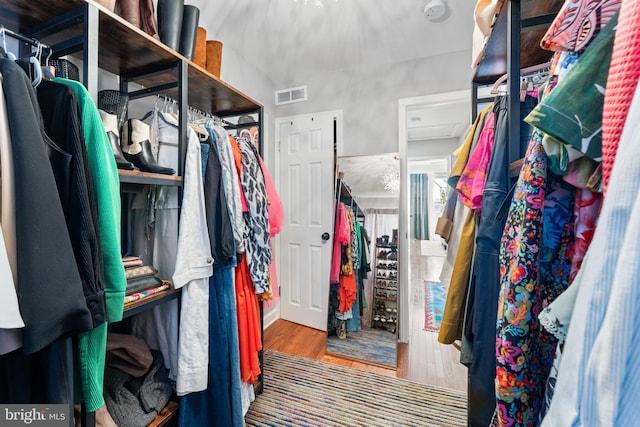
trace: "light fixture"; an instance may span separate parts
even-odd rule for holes
[[[400,188],[400,178],[399,169],[394,167],[388,167],[384,172],[382,179],[382,183],[384,184],[385,191],[386,190],[393,193],[398,193]]]

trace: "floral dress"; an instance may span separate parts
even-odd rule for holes
[[[539,325],[538,314],[563,291],[567,288],[573,253],[573,191],[554,175],[548,172],[547,159],[542,143],[542,135],[536,131],[529,147],[514,194],[501,244],[500,261],[501,289],[498,306],[496,349],[496,390],[497,406],[491,425],[498,426],[536,426],[539,422],[539,414],[544,395],[545,383],[552,365],[557,339]]]

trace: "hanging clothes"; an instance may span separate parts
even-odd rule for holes
[[[274,255],[273,238],[281,232],[284,219],[284,209],[280,198],[278,194],[270,174],[262,158],[258,156],[262,172],[264,177],[268,203],[268,212],[270,232],[270,242],[272,254]],[[272,261],[269,266],[269,276],[272,298],[264,301],[266,309],[277,305],[279,301],[279,286],[277,276],[276,261],[276,257],[272,255]]]
[[[541,45],[544,49],[556,51],[569,51],[581,53],[588,47],[591,42],[606,25],[620,7],[620,0],[567,0],[564,4],[541,41]]]
[[[60,337],[91,329],[93,321],[84,299],[81,282],[70,242],[54,177],[46,151],[47,144],[39,125],[41,119],[35,94],[25,73],[15,62],[0,58],[0,72],[2,76],[2,87],[7,105],[7,114],[13,152],[15,195],[16,229],[17,289],[20,296],[20,312],[26,325],[22,331],[23,353],[28,354],[43,348]]]
[[[350,232],[348,219],[345,205],[341,202],[339,202],[336,207],[337,211],[334,232],[332,260],[330,279],[330,283],[339,283],[340,279],[341,266],[342,262],[342,247],[348,245],[350,241]]]
[[[640,84],[636,89],[617,153],[596,231],[582,267],[573,285],[579,287],[564,349],[554,395],[549,411],[543,421],[542,426],[600,425],[605,426],[625,425],[633,422],[635,410],[633,397],[640,391],[636,378],[638,335],[637,312],[640,299],[636,285],[640,261],[637,248],[640,235],[637,187],[640,183],[640,155],[637,137],[640,131]],[[635,4],[623,3],[620,17],[622,21],[627,4],[633,11]]]
[[[246,257],[243,256],[238,265],[235,272],[235,287],[237,310],[238,334],[240,361],[240,373],[242,381],[254,384],[261,372],[258,356],[258,352],[262,349],[260,315],[258,301],[253,287]]]
[[[479,140],[461,174],[456,186],[456,190],[459,196],[461,202],[471,209],[478,210],[482,207],[482,195],[486,180],[486,175],[491,155],[494,140],[495,122],[495,114],[493,111],[488,113],[485,124],[480,133]]]
[[[206,220],[201,148],[200,142],[192,129],[188,129],[189,136],[184,166],[182,208],[180,216],[180,226],[176,262],[176,269],[172,277],[175,289],[184,288],[181,295],[181,312],[179,332],[178,369],[176,383],[176,392],[178,396],[193,392],[204,391],[207,387],[207,373],[209,366],[209,340],[208,331],[209,279],[213,273],[213,261]]]
[[[503,204],[509,202],[507,195],[513,183],[509,175],[509,159],[513,149],[517,150],[514,157],[519,157],[526,151],[531,135],[532,128],[521,120],[520,139],[515,147],[509,141],[507,131],[507,97],[502,97],[493,110],[496,115],[495,138],[483,194],[483,207],[478,216],[476,234],[476,245],[473,257],[473,266],[464,323],[464,334],[471,346],[470,352],[472,358],[469,370],[469,421],[471,426],[486,426],[490,423],[496,408],[495,389],[495,374],[496,360],[495,356],[497,305],[500,288],[500,264],[499,260],[500,244],[506,220],[505,215],[499,215]],[[536,100],[528,94],[520,106],[521,119],[528,114],[536,104]]]
[[[145,265],[153,265],[158,271],[158,277],[169,278],[175,273],[179,236],[178,230],[179,220],[179,210],[178,187],[153,186],[135,194],[128,209],[130,221],[127,230],[132,235],[127,238],[133,242],[127,248],[142,259]],[[179,370],[178,363],[179,309],[177,300],[173,300],[135,315],[131,319],[131,334],[144,339],[150,347],[161,351],[165,365],[169,372],[169,378],[175,381]],[[173,115],[155,110],[149,115],[150,137],[158,148],[157,164],[178,171],[178,121]],[[193,138],[195,134],[187,131],[187,138]]]
[[[451,344],[457,340],[462,338],[463,320],[465,309],[475,242],[475,226],[476,216],[474,212],[470,210],[464,218],[464,223],[461,228],[459,243],[456,251],[449,249],[447,253],[447,259],[452,258],[451,277],[440,329],[438,336],[438,342],[445,344]],[[466,164],[473,150],[477,145],[482,130],[486,124],[493,107],[493,102],[479,113],[463,145],[454,153],[456,160],[448,179],[449,186],[455,189]]]
[[[624,13],[620,17],[614,45],[609,73],[606,84],[606,91],[603,110],[603,156],[602,165],[603,191],[606,195],[607,185],[616,154],[622,131],[627,118],[627,113],[631,104],[635,86],[640,77],[640,68],[637,64],[640,60],[640,48],[638,44],[640,40],[640,27],[637,20],[640,15],[640,6],[635,2],[625,1],[623,5]]]
[[[244,237],[247,232],[242,207],[239,177],[238,170],[234,161],[233,154],[229,137],[224,128],[216,125],[211,125],[208,123],[206,128],[213,137],[216,149],[222,169],[222,181],[228,206],[228,211],[230,216],[235,245],[237,253],[244,253]]]
[[[98,211],[95,191],[89,168],[87,151],[78,109],[78,101],[73,89],[65,84],[51,81],[44,81],[36,88],[46,134],[62,149],[71,155],[71,176],[66,188],[59,186],[60,195],[67,201],[63,208],[82,283],[86,301],[92,315],[93,326],[97,327],[106,321],[106,311],[104,289],[103,257],[98,232]]]
[[[17,277],[16,273],[17,265],[16,255],[15,218],[14,204],[15,200],[14,183],[14,175],[11,143],[7,113],[7,109],[4,92],[0,89],[0,307],[0,355],[16,349],[20,346],[18,330],[26,326],[19,311],[19,305],[16,291]]]
[[[238,335],[238,328],[235,297],[235,291],[233,281],[233,267],[214,268],[214,273],[209,282],[209,356],[208,385],[206,390],[200,392],[190,393],[180,398],[179,425],[185,427],[200,426],[243,427],[244,423],[242,403]]]
[[[119,180],[115,162],[108,138],[96,106],[85,87],[78,82],[72,80],[58,79],[73,88],[79,101],[82,124],[90,169],[96,193],[98,210],[98,223],[104,270],[107,322],[116,322],[122,319],[126,279],[121,258],[120,233],[120,201]],[[78,341],[80,368],[80,375],[83,387],[84,402],[88,411],[95,411],[104,405],[103,392],[107,331],[107,323],[103,323],[91,331],[80,335]]]
[[[544,388],[552,363],[556,344],[555,338],[538,325],[537,315],[567,287],[573,246],[573,198],[571,192],[560,187],[554,190],[555,181],[547,174],[547,159],[542,146],[542,138],[539,134],[534,137],[525,159],[511,205],[500,250],[501,288],[498,309],[496,352],[497,357],[496,380],[497,407],[493,425],[505,426],[522,425],[532,426],[538,424]]]
[[[269,229],[268,208],[266,190],[263,176],[255,147],[247,140],[240,138],[237,142],[242,154],[242,174],[241,178],[243,191],[249,208],[249,214],[244,216],[248,227],[248,235],[246,251],[248,264],[256,294],[261,294],[270,291],[269,276],[269,265],[272,260],[269,237]]]

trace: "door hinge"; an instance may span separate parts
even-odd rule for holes
[[[279,139],[276,144],[276,151],[280,152],[281,150],[281,142]]]

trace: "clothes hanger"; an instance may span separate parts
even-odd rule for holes
[[[546,63],[540,64],[529,67],[524,68],[520,70],[520,76],[534,73],[545,70],[551,67],[551,61]],[[505,82],[508,78],[508,73],[501,76],[493,85],[490,91],[490,93],[495,95],[500,93],[500,85]]]
[[[49,60],[52,55],[53,51],[51,47],[47,47],[48,51],[48,54],[45,60],[45,65],[43,66],[43,70],[44,76],[50,80],[54,80],[55,78],[55,67],[49,65]]]
[[[0,25],[0,34],[2,38],[2,46],[6,54],[8,59],[14,61],[17,59],[16,55],[11,52],[7,50],[6,41],[6,31],[5,27]]]

